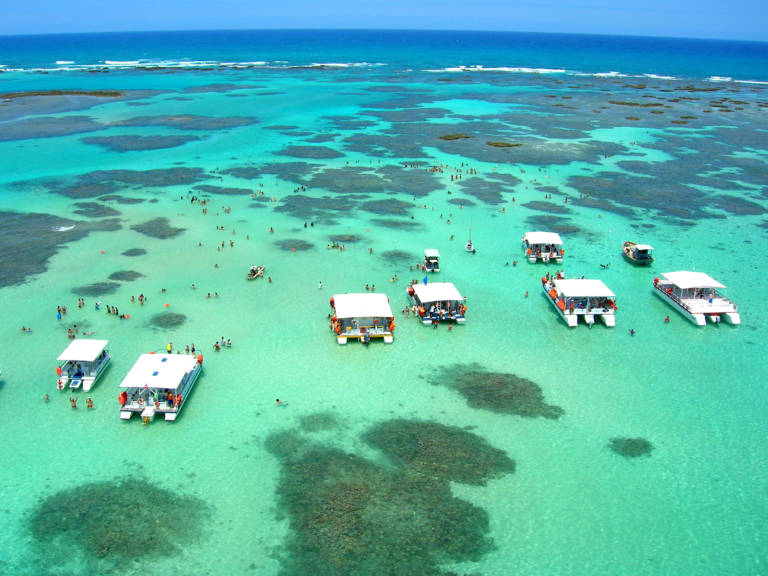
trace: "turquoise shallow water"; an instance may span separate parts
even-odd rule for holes
[[[746,110],[704,117],[702,100],[673,113],[705,118],[685,126],[614,106],[592,122],[607,99],[635,101],[680,86],[671,80],[644,92],[594,79],[566,82],[491,75],[445,82],[421,73],[399,79],[339,71],[254,71],[162,74],[132,72],[51,77],[3,76],[10,89],[153,89],[161,92],[138,100],[109,101],[80,111],[50,112],[60,117],[85,115],[102,124],[144,116],[258,117],[259,124],[216,130],[114,126],[87,133],[0,142],[0,211],[59,215],[84,226],[87,218],[73,214],[76,202],[95,202],[119,210],[120,231],[94,232],[59,249],[41,273],[1,289],[0,403],[4,449],[0,525],[0,566],[6,574],[112,573],[114,555],[103,560],[80,550],[67,534],[41,548],[28,524],[41,498],[88,483],[131,477],[207,502],[212,511],[199,542],[179,542],[181,553],[133,557],[120,572],[152,574],[290,573],[292,520],[276,491],[286,470],[263,443],[273,433],[300,429],[307,415],[334,414],[337,427],[299,435],[391,468],[392,464],[360,437],[376,423],[398,418],[433,421],[470,430],[516,460],[517,470],[480,486],[451,483],[453,495],[486,510],[495,549],[475,561],[441,566],[461,574],[764,574],[766,435],[761,344],[766,318],[759,288],[765,281],[763,207],[766,148],[758,92],[741,91]],[[192,342],[205,354],[204,370],[177,423],[119,420],[116,388],[139,355],[171,342],[178,348]],[[521,263],[520,236],[549,222],[564,227],[567,274],[602,279],[618,296],[617,326],[568,329],[540,292],[540,276],[556,267]],[[459,393],[431,382],[444,369],[470,363],[537,382],[547,402],[566,411],[560,419],[528,418],[470,408]],[[696,328],[651,294],[655,274],[694,267],[726,283],[740,310],[743,325]],[[388,295],[398,318],[394,345],[338,346],[326,326],[332,294],[362,291],[367,283]],[[404,291],[424,248],[438,248],[443,258],[438,279],[453,282],[468,299],[467,323],[452,330],[433,330],[398,312],[407,304]],[[67,345],[66,328],[73,323],[110,341],[113,364],[91,392],[96,408],[73,411],[54,386],[55,359]],[[146,201],[131,205],[55,194],[58,183],[97,170],[148,170],[199,166],[206,181],[125,187],[115,193]],[[388,170],[416,160],[428,165],[471,165],[494,194],[473,196],[451,179],[449,170],[433,175],[433,191],[421,192],[414,174],[382,191],[352,169]],[[579,205],[585,177],[615,179],[621,173],[648,180],[657,204],[652,210],[637,196],[614,195],[602,208]],[[79,141],[83,136],[196,135],[202,140],[156,151],[115,152]],[[99,282],[120,270],[136,270],[145,276],[77,307],[73,288]],[[196,194],[209,199],[206,215],[186,197],[196,184],[262,190],[277,202],[255,202],[250,195]],[[521,139],[546,161],[499,161],[482,142]],[[657,247],[652,269],[633,268],[621,260],[619,247],[632,238]],[[624,459],[606,448],[612,437],[644,437],[655,445],[651,457]],[[656,192],[686,179],[705,193],[688,201],[721,218],[689,216],[677,192]],[[737,148],[754,161],[752,172],[733,163],[734,180],[694,181],[696,176],[722,168]],[[408,131],[470,132],[481,147],[455,148]],[[185,232],[168,239],[151,238],[129,228],[160,216]],[[299,158],[277,154],[292,146],[324,146],[341,153],[336,158]],[[184,314],[187,322],[171,331],[154,328],[149,319],[167,311]],[[289,201],[298,185],[308,183],[313,212],[303,213]],[[739,197],[758,208],[712,209],[712,195]],[[554,92],[578,102],[579,110],[551,108],[541,94]],[[400,213],[378,214],[367,202],[395,199],[407,204]],[[325,249],[336,234],[358,235],[343,253]],[[251,264],[263,264],[273,283],[243,279]],[[251,180],[220,172],[233,167],[257,167],[264,173]],[[189,87],[232,83],[255,88],[184,92]],[[315,247],[294,252],[275,246],[281,240],[304,240]],[[97,300],[132,316],[125,321],[93,309]],[[462,249],[470,228],[479,253],[473,256]],[[214,353],[212,343],[223,335],[234,347]],[[544,209],[565,220],[532,221]],[[409,254],[399,263],[383,256],[395,249]],[[371,148],[357,148],[356,136],[376,139]],[[67,304],[68,314],[59,322],[54,315],[57,304]],[[324,133],[334,139],[316,144],[302,141]],[[144,248],[143,257],[121,256],[129,248]],[[144,306],[129,300],[141,292],[150,297]],[[503,189],[497,178],[518,177]],[[712,143],[730,138],[723,153]],[[24,245],[6,245],[24,258]],[[471,199],[463,208],[448,200]],[[639,126],[625,117],[643,115]],[[682,93],[709,100],[708,93]]]

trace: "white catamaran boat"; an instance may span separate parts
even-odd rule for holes
[[[439,272],[440,270],[439,263],[440,253],[435,249],[427,249],[424,251],[425,255],[422,267],[422,271]]]
[[[360,294],[345,294],[335,295],[329,302],[334,311],[332,319],[332,326],[337,335],[338,344],[346,344],[349,338],[356,338],[368,346],[371,338],[380,337],[387,343],[392,343],[395,324],[388,297],[382,293],[362,293]]]
[[[72,342],[58,358],[60,364],[56,367],[57,381],[57,389],[62,390],[68,387],[74,390],[78,389],[82,386],[83,391],[88,392],[104,371],[111,359],[111,356],[106,348],[108,340],[97,340],[77,339]]]
[[[543,277],[542,286],[550,301],[560,315],[570,327],[576,327],[580,316],[590,327],[595,321],[595,317],[599,317],[606,325],[611,327],[615,326],[615,315],[617,308],[614,293],[608,289],[602,281],[587,279],[563,279],[553,278],[548,280]]]
[[[431,282],[426,284],[412,284],[407,289],[407,293],[412,304],[418,306],[418,313],[424,324],[431,324],[435,321],[453,321],[464,324],[466,308],[463,297],[451,282]]]
[[[564,249],[562,249],[563,242],[557,233],[547,232],[527,232],[522,239],[522,245],[529,262],[534,263],[538,260],[548,263],[553,260],[559,263],[563,263]]]
[[[661,274],[662,279],[654,278],[654,292],[679,312],[698,326],[705,326],[707,319],[716,324],[723,319],[727,322],[736,325],[740,325],[740,317],[738,313],[736,304],[727,298],[725,294],[726,287],[706,274],[700,272],[686,271],[680,271]],[[723,290],[722,294],[717,290]]]
[[[120,384],[121,392],[118,398],[121,405],[120,412],[121,419],[130,419],[134,413],[139,413],[145,424],[153,420],[156,414],[164,414],[166,421],[174,421],[185,403],[202,369],[203,354],[196,356],[172,354],[143,354]]]

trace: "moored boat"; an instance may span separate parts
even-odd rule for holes
[[[740,319],[736,304],[726,297],[726,287],[703,272],[686,271],[662,273],[660,278],[654,278],[654,292],[684,316],[700,327],[706,325],[707,319],[714,323],[718,323],[723,320],[731,324],[740,325]]]
[[[339,294],[330,299],[330,304],[334,311],[331,321],[331,327],[336,333],[338,343],[344,345],[350,338],[357,339],[363,343],[368,344],[371,338],[382,337],[385,343],[392,343],[395,326],[394,318],[387,296],[382,293],[361,293],[357,294]]]
[[[531,263],[536,263],[539,259],[548,264],[552,260],[562,264],[564,255],[563,242],[557,233],[549,232],[527,232],[522,238],[522,245],[526,256]]]
[[[652,264],[654,260],[652,255],[653,247],[646,244],[638,244],[627,240],[622,247],[624,258],[630,263],[641,266],[646,266]]]
[[[590,327],[595,321],[595,317],[600,318],[609,327],[615,326],[615,316],[617,309],[615,294],[600,280],[577,278],[572,279],[562,278],[542,278],[542,287],[550,302],[565,321],[570,327],[577,327],[580,316]]]
[[[133,414],[139,413],[145,425],[158,414],[163,414],[166,421],[174,421],[180,412],[202,370],[203,355],[157,354],[151,353],[142,355],[120,384],[121,392],[118,398],[121,406],[120,411],[120,419],[130,419]]]
[[[412,284],[407,289],[407,294],[413,305],[417,306],[419,315],[424,325],[442,321],[453,321],[459,323],[465,323],[466,301],[452,283],[446,282],[431,282],[423,284]]]
[[[111,359],[111,356],[106,348],[108,340],[99,340],[77,339],[72,342],[58,358],[60,364],[56,367],[57,383],[57,389],[62,390],[68,387],[74,390],[81,388],[85,391],[89,391],[96,381],[103,373]]]
[[[252,280],[258,277],[263,277],[265,269],[265,266],[257,266],[253,265],[250,269],[246,277],[247,280]]]
[[[422,266],[422,271],[439,272],[440,270],[439,263],[440,253],[435,249],[427,249],[424,251],[425,257]]]

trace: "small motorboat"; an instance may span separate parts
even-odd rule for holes
[[[252,266],[249,271],[246,277],[247,280],[252,280],[258,277],[263,277],[265,269],[265,266]]]
[[[645,266],[652,264],[654,259],[651,253],[653,249],[650,245],[642,244],[637,244],[634,242],[628,241],[623,244],[623,254],[626,260],[631,263],[636,265]]]

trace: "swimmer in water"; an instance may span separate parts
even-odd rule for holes
[[[274,404],[279,405],[288,406],[288,402],[281,401],[280,399],[276,399],[276,403]]]

